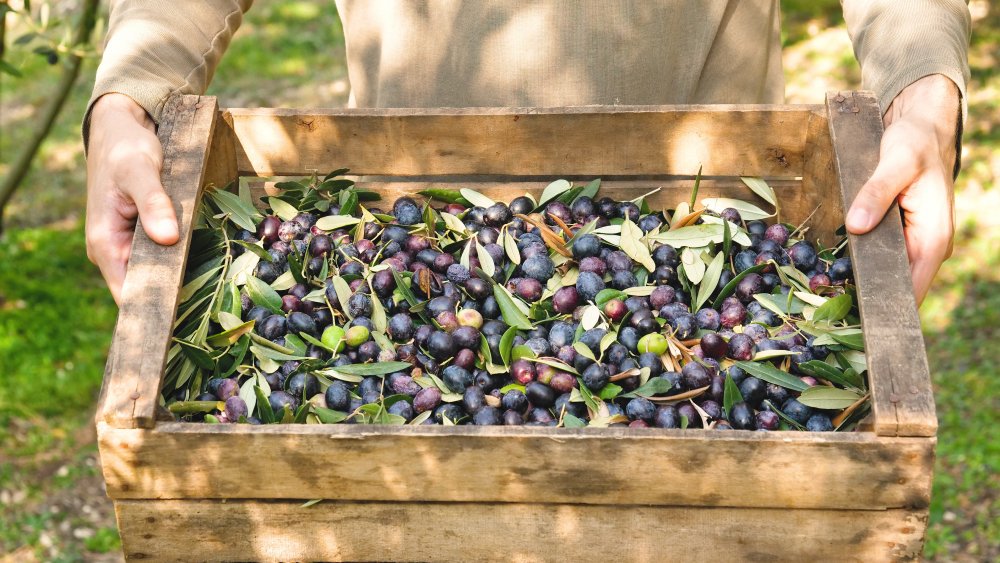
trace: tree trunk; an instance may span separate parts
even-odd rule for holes
[[[6,206],[28,172],[32,161],[42,143],[46,138],[60,113],[78,77],[84,58],[71,51],[89,45],[96,22],[99,0],[85,0],[81,16],[77,24],[75,36],[69,55],[70,60],[64,71],[53,97],[45,108],[41,123],[15,160],[11,169],[0,185],[0,235],[3,231],[3,217]]]

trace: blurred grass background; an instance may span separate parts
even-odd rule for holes
[[[78,126],[93,84],[96,60],[89,60],[70,100],[8,211],[7,231],[0,240],[0,561],[117,561],[121,559],[113,512],[103,492],[91,420],[116,313],[97,270],[87,261],[82,227],[85,202],[85,164]],[[1000,6],[980,0],[969,3],[974,19],[970,59],[972,68],[962,173],[956,187],[958,230],[954,256],[943,268],[920,313],[936,391],[940,431],[930,526],[924,556],[931,561],[1000,561],[1000,359],[995,348],[1000,339],[1000,76]],[[331,107],[345,103],[348,92],[341,26],[332,1],[313,2],[284,0],[256,4],[235,39],[209,90],[227,106]],[[858,87],[861,77],[844,29],[838,0],[782,0],[788,102],[821,103],[827,90]],[[13,154],[36,127],[38,112],[55,87],[58,73],[37,55],[12,52],[6,58],[24,74],[23,78],[0,77],[0,177],[8,171]],[[53,4],[70,11],[79,3],[65,0]]]

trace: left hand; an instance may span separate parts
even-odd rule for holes
[[[881,143],[879,164],[852,204],[846,219],[846,228],[853,234],[865,234],[877,226],[894,201],[898,201],[904,217],[904,231],[914,291],[918,305],[922,302],[940,265],[951,255],[954,229],[953,169],[956,157],[956,138],[959,114],[960,94],[954,83],[944,75],[930,75],[914,82],[898,94],[883,117],[885,128]]]

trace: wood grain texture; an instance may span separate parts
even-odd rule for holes
[[[180,240],[171,247],[160,246],[145,235],[141,225],[137,225],[124,284],[112,350],[106,370],[98,418],[113,426],[124,428],[152,427],[156,416],[155,410],[167,351],[171,341],[172,329],[191,238],[192,223],[205,173],[209,147],[217,115],[217,103],[214,97],[178,96],[167,102],[158,134],[164,153],[164,163],[161,175],[163,186],[172,200],[179,223]]]
[[[803,169],[803,151],[810,112],[819,106],[741,105],[716,105],[708,106],[595,106],[571,108],[369,109],[325,110],[230,109],[238,142],[237,150],[240,174],[258,176],[301,175],[347,167],[355,174],[400,176],[485,174],[558,176],[579,175],[694,174],[702,164],[706,175],[800,176]]]
[[[277,425],[267,426],[161,423],[151,431],[100,429],[99,441],[108,494],[113,498],[325,498],[347,500],[388,500],[535,502],[762,507],[876,509],[928,507],[934,439],[880,439],[871,434],[763,433],[740,431],[601,429],[561,429],[501,427],[367,427],[356,425]]]
[[[805,234],[808,239],[814,241],[819,238],[825,247],[831,247],[840,239],[834,234],[844,223],[844,215],[840,200],[835,194],[840,191],[833,159],[833,148],[830,137],[829,122],[825,111],[812,113],[809,119],[806,146],[804,153],[805,166],[802,179],[801,189],[803,202],[794,204],[790,211],[783,193],[778,195],[782,208],[782,219],[797,225],[796,217],[801,214],[800,206],[810,207],[808,213],[815,211],[808,223],[809,231]]]
[[[204,180],[203,187],[210,185],[220,188],[224,188],[239,178],[236,159],[235,134],[232,127],[232,116],[221,110],[217,115],[215,128],[211,137],[211,142]]]
[[[934,436],[937,428],[934,399],[918,313],[913,292],[902,224],[898,205],[894,203],[880,224],[867,235],[848,237],[864,333],[864,339],[868,360],[875,433],[885,436]],[[843,205],[846,210],[877,167],[883,125],[877,100],[871,92],[829,93],[827,100],[830,130]]]
[[[129,560],[174,561],[278,561],[301,560],[346,561],[611,561],[865,561],[913,560],[919,557],[927,514],[905,510],[870,511],[754,509],[532,504],[323,502],[304,509],[301,502],[209,501],[116,501],[125,556]]]

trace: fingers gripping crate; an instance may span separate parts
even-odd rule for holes
[[[611,545],[621,559],[659,561],[694,554],[720,560],[887,560],[919,557],[927,521],[936,427],[932,393],[897,208],[866,237],[849,236],[869,365],[872,414],[863,432],[839,433],[496,427],[378,427],[355,425],[214,425],[177,423],[156,407],[196,210],[204,185],[223,186],[238,178],[302,175],[348,167],[388,200],[435,185],[471,187],[499,200],[534,192],[554,178],[604,178],[603,187],[624,200],[661,188],[648,201],[661,208],[688,197],[691,173],[704,165],[700,195],[756,199],[738,176],[768,176],[781,199],[783,220],[796,224],[810,216],[814,231],[829,238],[842,222],[843,211],[875,168],[882,128],[877,101],[868,92],[831,93],[825,106],[699,106],[412,110],[219,110],[213,97],[179,96],[170,101],[158,133],[164,148],[163,181],[180,219],[180,243],[160,248],[137,229],[97,417],[101,458],[109,496],[114,500],[126,558],[162,560],[601,560]],[[308,499],[326,499],[308,509],[300,506]]]

